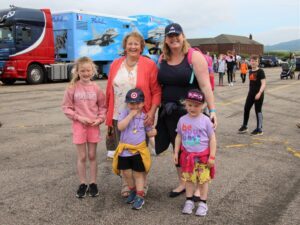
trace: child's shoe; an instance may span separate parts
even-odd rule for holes
[[[97,184],[93,183],[89,185],[89,196],[94,197],[98,196],[99,194],[98,187],[97,189]]]
[[[194,202],[190,200],[186,200],[182,211],[183,214],[190,214],[188,215],[192,214],[194,207],[195,207]]]
[[[130,204],[134,202],[135,200],[136,195],[136,191],[134,190],[130,190],[130,193],[125,202],[128,204]]]
[[[206,203],[202,202],[201,201],[198,205],[198,207],[195,214],[197,216],[206,216],[208,209],[208,207]]]
[[[137,194],[134,200],[134,202],[132,208],[133,209],[137,210],[141,209],[145,202],[143,197],[142,197],[138,195]]]
[[[243,125],[242,125],[240,129],[239,128],[238,133],[242,134],[247,132],[248,130],[247,126]]]
[[[262,129],[258,128],[257,128],[251,132],[251,135],[254,136],[263,135],[263,133]]]
[[[88,186],[87,185],[83,183],[82,185],[81,183],[77,191],[76,196],[76,197],[81,198],[82,198],[86,197],[86,194],[88,190]]]

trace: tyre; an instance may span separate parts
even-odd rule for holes
[[[260,67],[263,68],[266,66],[264,64],[260,64]]]
[[[32,84],[39,84],[44,82],[45,77],[45,73],[43,69],[40,65],[36,64],[33,64],[28,67],[27,76],[27,83]]]
[[[1,80],[4,84],[9,85],[11,85],[15,83],[16,81],[16,79],[3,79]]]

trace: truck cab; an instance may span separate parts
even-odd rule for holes
[[[18,79],[25,80],[31,84],[44,82],[45,77],[45,73],[43,65],[46,64],[54,63],[54,44],[52,32],[52,22],[51,15],[49,10],[28,9],[15,7],[11,7],[10,9],[0,11],[0,80],[6,84],[13,84]]]

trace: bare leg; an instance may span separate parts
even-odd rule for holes
[[[200,196],[201,200],[207,200],[208,194],[208,182],[203,183],[205,184],[201,184],[199,185],[200,189]]]
[[[137,192],[141,192],[142,191],[143,193],[144,189],[144,174],[143,172],[139,172],[133,171],[133,175],[135,182],[135,184]]]
[[[172,191],[175,192],[180,192],[185,189],[185,182],[182,178],[182,174],[181,169],[180,167],[175,167],[177,168],[177,172],[179,181],[179,186]]]
[[[96,183],[97,175],[97,160],[96,153],[97,143],[88,143],[88,153],[90,164],[90,183]]]
[[[187,199],[189,197],[193,197],[193,196],[195,189],[195,184],[189,181],[187,181],[186,183],[185,181],[186,195]]]
[[[78,144],[76,145],[77,149],[77,169],[80,182],[80,183],[84,183],[86,184],[86,151],[86,143],[82,144]]]
[[[130,188],[136,187],[135,186],[135,184],[133,178],[133,173],[131,172],[134,172],[130,169],[126,169],[128,170],[122,170],[123,179],[122,177],[122,179],[127,183]]]
[[[198,184],[196,184],[194,195],[194,196],[199,197],[201,196],[200,189],[200,185]]]

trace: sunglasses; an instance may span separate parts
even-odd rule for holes
[[[172,34],[169,34],[166,36],[171,38],[172,37],[177,37],[181,34],[174,33],[170,33]]]

